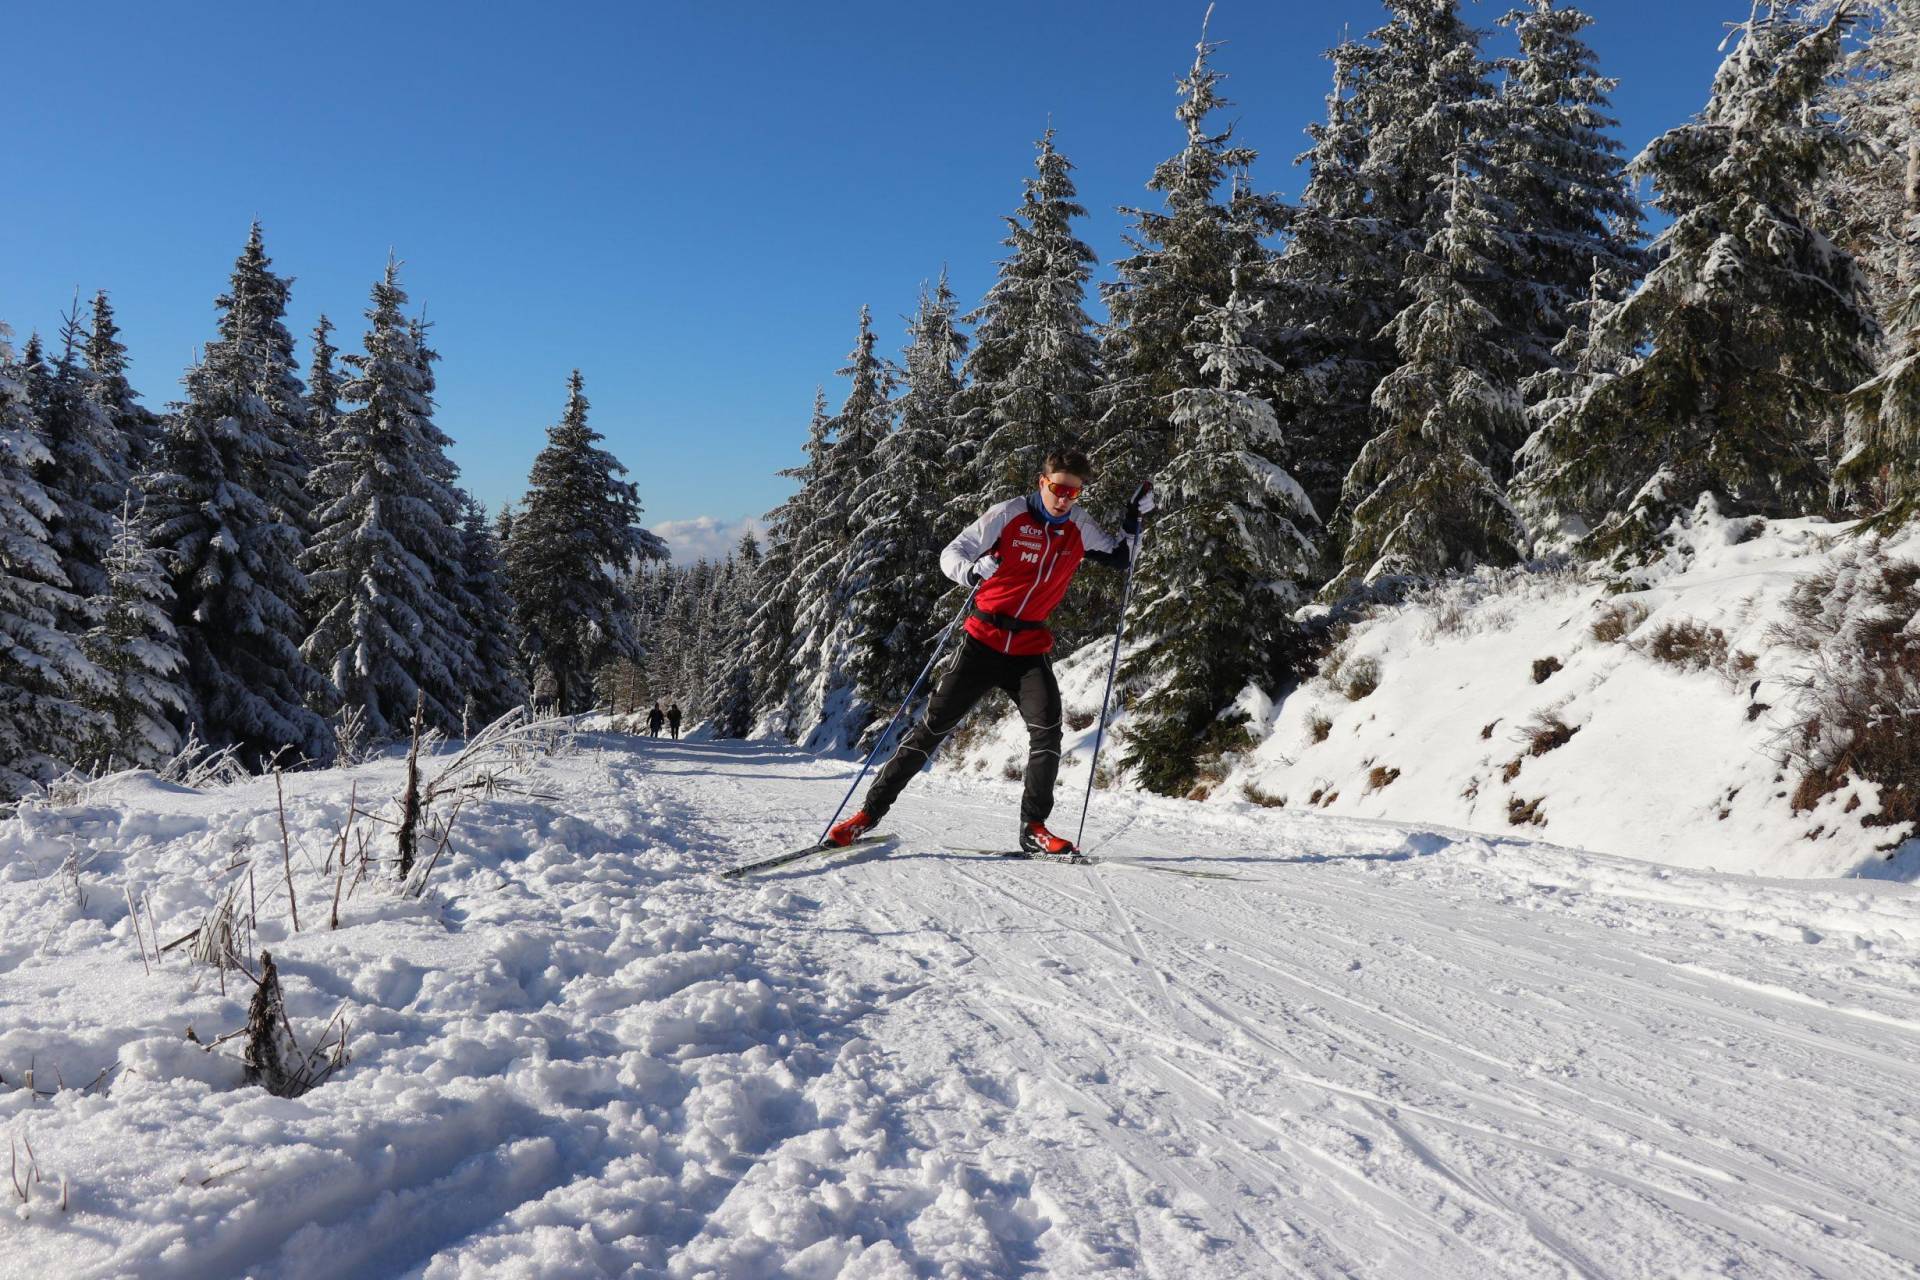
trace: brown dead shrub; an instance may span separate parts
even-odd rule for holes
[[[1377,791],[1389,785],[1399,777],[1402,772],[1397,768],[1391,768],[1383,766],[1375,766],[1369,771],[1367,791]]]
[[[1333,726],[1333,721],[1323,714],[1316,712],[1309,717],[1308,728],[1311,742],[1318,743],[1326,740],[1330,733]]]
[[[1542,712],[1524,730],[1524,739],[1527,744],[1527,755],[1540,756],[1565,745],[1579,730],[1580,726],[1570,726],[1552,712]]]
[[[1784,732],[1785,757],[1799,766],[1801,777],[1792,795],[1795,811],[1810,809],[1853,775],[1879,786],[1879,810],[1860,819],[1864,826],[1906,827],[1909,835],[1920,823],[1920,657],[1920,636],[1909,622],[1920,614],[1920,564],[1888,556],[1877,539],[1867,538],[1836,555],[1828,568],[1801,581],[1789,599],[1786,618],[1768,637],[1775,643],[1806,657],[1794,679],[1800,693],[1798,720]],[[1884,849],[1901,843],[1898,832]]]
[[[1537,685],[1543,683],[1554,674],[1563,669],[1563,664],[1557,656],[1548,657],[1534,660],[1532,664],[1532,681]]]
[[[1722,630],[1687,618],[1663,622],[1639,647],[1641,652],[1656,662],[1682,669],[1700,671],[1726,668],[1729,654],[1727,637]]]
[[[1615,643],[1624,639],[1641,625],[1649,615],[1648,607],[1637,601],[1614,601],[1601,607],[1588,627],[1594,639],[1603,643]]]
[[[1242,784],[1242,793],[1245,798],[1257,806],[1265,808],[1284,808],[1287,804],[1287,797],[1271,794],[1250,781]]]
[[[1371,657],[1363,657],[1347,663],[1343,670],[1342,691],[1349,701],[1358,701],[1370,695],[1378,689],[1381,681],[1381,673],[1379,663]]]
[[[1542,798],[1523,800],[1517,796],[1510,799],[1508,809],[1508,819],[1511,825],[1522,825],[1545,826],[1547,821],[1545,815],[1541,810]]]

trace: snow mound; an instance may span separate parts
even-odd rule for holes
[[[1786,758],[1806,712],[1810,655],[1777,639],[1792,589],[1830,564],[1846,528],[1813,519],[1773,522],[1721,517],[1708,502],[1694,513],[1673,552],[1624,594],[1576,571],[1532,568],[1455,578],[1356,620],[1315,676],[1276,704],[1250,688],[1238,704],[1259,744],[1203,784],[1197,797],[1234,811],[1286,808],[1507,833],[1678,866],[1774,876],[1920,878],[1920,843],[1907,823],[1879,825],[1879,787],[1851,773],[1815,797],[1800,793],[1801,771]],[[1015,774],[1026,750],[1019,716],[992,711],[963,734],[943,768],[994,777]],[[1111,645],[1091,645],[1058,665],[1070,726],[1088,723],[1097,710]],[[1084,788],[1093,729],[1068,736],[1062,792]],[[1101,761],[1102,782],[1124,749],[1110,731]],[[1920,536],[1886,553],[1920,556]]]

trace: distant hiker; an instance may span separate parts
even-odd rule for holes
[[[649,712],[647,718],[649,736],[658,738],[665,715],[660,705],[656,702]]]
[[[669,706],[666,714],[673,739],[678,741],[682,713],[676,702]]]
[[[1141,484],[1121,522],[1126,539],[1115,539],[1074,504],[1093,475],[1088,457],[1078,450],[1055,449],[1046,456],[1035,491],[995,506],[959,534],[940,554],[941,571],[961,585],[976,588],[960,650],[931,696],[926,711],[871,784],[859,813],[831,828],[826,842],[844,847],[881,821],[914,772],[990,689],[1000,689],[1014,699],[1030,732],[1019,828],[1019,847],[1023,852],[1064,857],[1076,852],[1073,843],[1049,832],[1044,823],[1050,814],[1062,743],[1062,703],[1049,655],[1054,641],[1044,622],[1064,595],[1083,558],[1124,570],[1129,564],[1143,514],[1154,509],[1151,485]]]

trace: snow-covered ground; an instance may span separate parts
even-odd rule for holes
[[[740,884],[709,874],[735,860],[812,838],[847,784],[849,765],[767,746],[588,737],[520,780],[548,796],[471,800],[422,901],[361,887],[327,928],[332,881],[319,872],[350,795],[384,804],[399,788],[397,761],[285,779],[301,933],[288,928],[278,813],[270,779],[197,794],[130,775],[69,808],[32,808],[0,826],[0,1124],[16,1147],[26,1200],[0,1181],[0,1276],[996,1276],[1913,1276],[1920,1257],[1920,893],[1903,883],[1769,880],[1670,868],[1498,837],[1295,808],[1247,811],[1103,794],[1088,833],[1095,850],[1235,873],[1237,881],[1025,864],[948,852],[1010,835],[1016,789],[1000,779],[922,776],[897,808],[891,843]],[[235,1061],[195,1046],[243,1025],[247,991],[176,950],[145,972],[125,899],[147,900],[162,943],[188,932],[251,858],[258,914],[303,1042],[343,1010],[353,1058],[331,1081],[294,1100],[242,1085]],[[84,906],[60,865],[77,850]]]
[[[1877,787],[1853,775],[1809,808],[1793,808],[1802,770],[1784,758],[1802,720],[1810,657],[1778,639],[1793,588],[1851,546],[1843,527],[1810,518],[1766,524],[1723,518],[1708,508],[1696,513],[1677,553],[1651,573],[1644,590],[1610,594],[1602,581],[1569,571],[1487,573],[1453,580],[1354,623],[1321,673],[1275,705],[1251,691],[1242,701],[1257,745],[1204,785],[1206,804],[1244,813],[1264,804],[1520,835],[1686,867],[1773,875],[1920,878],[1920,842],[1905,824],[1870,825],[1879,811]],[[1085,726],[1069,736],[1062,783],[1082,789],[1111,645],[1098,643],[1060,662],[1069,722]],[[1025,758],[1026,730],[1004,704],[993,722],[972,731],[944,767],[992,777]],[[1920,559],[1920,536],[1910,536],[1887,554]]]

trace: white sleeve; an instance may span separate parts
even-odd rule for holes
[[[999,505],[989,510],[959,533],[941,553],[940,568],[945,575],[962,586],[968,585],[968,569],[976,559],[996,547],[1001,532],[1014,516],[1022,504],[1018,501]]]
[[[1077,506],[1070,511],[1071,517],[1079,527],[1083,545],[1089,552],[1104,553],[1115,552],[1122,542],[1109,533],[1081,508]]]

